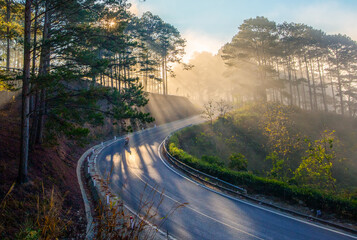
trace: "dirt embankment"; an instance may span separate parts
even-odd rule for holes
[[[4,106],[0,111],[0,200],[1,204],[0,215],[0,239],[12,239],[19,236],[19,234],[29,234],[36,226],[35,220],[38,213],[37,204],[38,198],[42,199],[44,195],[51,195],[52,187],[59,199],[64,199],[61,215],[67,226],[66,233],[67,237],[82,239],[85,232],[85,221],[84,208],[76,174],[76,168],[77,162],[82,153],[85,151],[86,147],[79,147],[67,140],[59,141],[58,146],[48,147],[37,147],[29,154],[29,183],[19,187],[15,187],[7,197],[2,201],[16,179],[18,168],[20,141],[20,109],[21,105],[19,99]],[[146,112],[150,112],[156,120],[153,124],[158,125],[188,117],[199,113],[199,111],[187,98],[172,96],[164,96],[156,94],[149,94],[149,104],[142,109]],[[100,135],[104,138],[112,134],[111,131],[110,121],[106,121],[106,124],[101,128],[97,128],[96,131],[101,131]],[[89,146],[95,144],[94,140]],[[42,193],[45,188],[45,194]]]
[[[49,206],[47,201],[51,199],[51,193],[53,188],[54,195],[53,200],[60,205],[58,207],[62,209],[59,213],[64,228],[66,228],[66,235],[72,237],[80,239],[83,235],[85,230],[84,208],[82,202],[81,193],[78,184],[75,170],[77,161],[84,149],[79,148],[75,146],[69,141],[61,141],[57,146],[49,147],[37,147],[29,153],[29,183],[22,186],[15,186],[8,196],[4,198],[12,185],[16,180],[20,155],[20,125],[21,121],[20,114],[20,103],[18,101],[7,104],[4,108],[0,110],[0,202],[2,203],[0,207],[0,239],[6,239],[23,238],[35,234],[38,229],[36,221],[39,212],[45,214],[43,207]]]

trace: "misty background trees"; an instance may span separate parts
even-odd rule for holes
[[[347,36],[339,34],[329,35],[322,31],[306,25],[297,23],[286,23],[278,24],[262,16],[245,20],[240,26],[238,33],[233,37],[231,42],[225,44],[215,56],[209,53],[197,53],[189,63],[194,66],[189,72],[179,66],[175,68],[176,79],[171,91],[189,97],[194,100],[206,102],[209,98],[221,97],[236,103],[251,101],[268,101],[279,102],[286,105],[294,105],[306,110],[314,110],[329,111],[356,117],[357,104],[356,85],[356,71],[357,43]]]

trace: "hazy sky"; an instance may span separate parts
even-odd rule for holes
[[[165,21],[175,26],[187,41],[185,60],[189,59],[192,55],[194,51],[208,51],[214,53],[225,43],[230,41],[233,36],[238,32],[239,25],[246,19],[258,16],[264,16],[278,23],[285,21],[289,22],[304,23],[328,33],[340,33],[345,34],[357,41],[357,0],[148,0],[144,1],[140,0],[128,0],[133,4],[132,11],[141,16],[142,12],[150,11],[154,14],[159,16]]]

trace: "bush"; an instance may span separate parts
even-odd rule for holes
[[[243,171],[247,171],[247,166],[248,162],[244,155],[240,153],[233,153],[229,158],[230,162],[229,163],[229,168],[233,169],[234,170]]]
[[[222,166],[220,167],[224,166],[224,164],[218,157],[214,156],[207,156],[205,155],[201,157],[202,161],[206,162],[213,165],[214,164],[218,166]]]
[[[327,210],[355,220],[357,219],[357,200],[344,199],[312,188],[300,187],[276,180],[260,177],[247,172],[237,172],[218,165],[210,163],[194,157],[180,149],[173,142],[169,142],[169,151],[171,155],[179,159],[186,164],[198,170],[228,182],[232,184],[244,187],[252,191],[262,194],[270,195],[278,197],[288,201],[296,202],[300,200],[304,201],[307,206],[311,208]]]

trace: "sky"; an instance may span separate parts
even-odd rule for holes
[[[195,51],[199,52],[206,51],[210,52],[214,54],[238,32],[238,27],[245,19],[254,18],[257,16],[263,16],[278,23],[287,22],[304,23],[329,34],[334,34],[339,33],[349,35],[352,39],[357,40],[357,0],[145,0],[129,0],[132,5],[131,11],[140,16],[147,11],[151,11],[153,14],[158,15],[166,22],[176,27],[187,41],[186,48],[186,54],[183,59],[186,63],[192,57]]]

